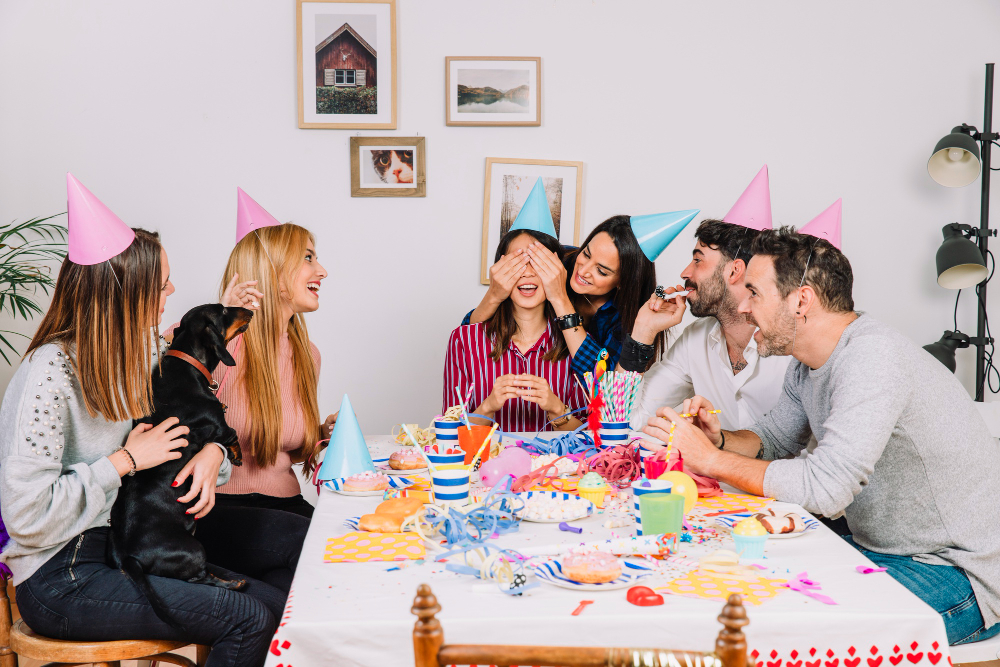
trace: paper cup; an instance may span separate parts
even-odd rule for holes
[[[630,429],[630,422],[601,422],[601,426],[599,432],[602,442],[602,447],[611,447],[627,443],[629,439]]]
[[[434,427],[437,441],[443,442],[447,445],[453,444],[457,444],[458,438],[458,427],[462,424],[457,421],[447,421],[435,418],[434,422]]]
[[[639,479],[631,483],[631,488],[633,495],[633,510],[636,523],[636,535],[643,535],[640,502],[640,496],[648,494],[669,494],[672,488],[672,483],[665,480],[655,480]],[[650,486],[643,486],[646,482]]]
[[[476,454],[491,431],[493,426],[476,424],[472,424],[470,428],[464,425],[457,430],[458,438],[458,446],[466,452],[464,463],[469,465]],[[484,448],[480,457],[480,463],[487,461],[490,457],[490,451],[492,447],[492,441]]]
[[[444,454],[434,453],[429,447],[425,447],[425,454],[434,467],[438,467],[450,464],[460,464],[464,463],[465,455],[465,451],[460,451],[455,454]],[[457,449],[457,441],[455,445],[450,445],[442,443],[438,446],[438,450]]]
[[[440,470],[434,470],[431,474],[432,487],[435,503],[442,505],[465,505],[469,502],[470,482],[470,470],[464,468],[452,468]]]
[[[666,493],[652,493],[639,495],[639,504],[642,509],[643,523],[647,534],[653,534],[672,533],[680,535],[683,529],[684,507],[684,500],[683,496]]]

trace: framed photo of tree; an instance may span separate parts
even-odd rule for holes
[[[495,253],[501,237],[510,229],[535,183],[541,177],[559,241],[563,245],[578,245],[580,241],[580,228],[582,201],[583,162],[528,159],[494,158],[487,157],[486,165],[481,271],[481,284],[489,284],[488,269],[495,261]]]
[[[396,0],[297,0],[298,127],[305,128],[348,129],[395,129],[397,112],[396,51]]]

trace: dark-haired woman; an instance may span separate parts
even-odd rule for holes
[[[552,322],[556,314],[548,292],[548,285],[554,282],[565,292],[565,268],[562,279],[543,278],[543,271],[555,271],[545,260],[555,257],[559,247],[555,238],[545,233],[518,229],[507,233],[501,240],[495,257],[528,255],[545,259],[525,263],[511,282],[507,297],[499,302],[487,321],[459,326],[450,337],[445,361],[443,410],[454,403],[454,387],[458,386],[463,393],[471,383],[473,412],[496,420],[503,431],[538,431],[551,422],[554,429],[565,430],[579,426],[581,421],[564,415],[586,404],[584,394],[572,376],[567,342]]]
[[[612,370],[618,363],[625,334],[630,334],[639,310],[648,301],[656,286],[655,266],[644,253],[633,231],[629,216],[618,215],[605,220],[592,231],[579,249],[571,248],[560,258],[560,247],[535,243],[524,248],[498,253],[496,262],[491,269],[489,289],[478,307],[465,317],[463,324],[481,323],[492,317],[501,303],[509,297],[522,269],[531,265],[541,282],[555,315],[555,328],[561,332],[572,360],[571,369],[578,375],[593,371],[602,347],[608,351],[607,367]],[[655,355],[662,353],[665,343],[665,334],[661,332],[655,340]]]

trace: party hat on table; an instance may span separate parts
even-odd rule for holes
[[[529,230],[544,233],[558,239],[542,179],[539,176],[529,194],[509,231],[522,230]]]
[[[829,207],[800,229],[797,233],[811,235],[828,241],[838,249],[841,249],[841,235],[842,199],[838,199]]]
[[[634,234],[645,256],[651,261],[655,261],[662,252],[693,219],[699,214],[700,210],[688,210],[637,216],[630,216],[630,223]]]
[[[348,396],[344,395],[336,423],[318,475],[319,480],[324,481],[346,477],[367,471],[377,472],[373,462]]]
[[[742,226],[759,231],[772,228],[771,204],[769,191],[768,168],[766,163],[760,170],[722,221]]]
[[[67,173],[68,247],[68,259],[75,264],[86,265],[95,265],[113,258],[130,246],[135,237],[134,231],[109,209],[78,180],[72,174]]]
[[[237,243],[247,234],[260,228],[282,224],[270,214],[244,191],[238,187],[237,212],[237,230],[236,239]]]

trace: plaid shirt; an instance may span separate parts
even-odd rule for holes
[[[587,328],[587,336],[574,355],[571,366],[573,372],[581,377],[584,372],[593,372],[602,348],[608,351],[607,369],[612,370],[616,367],[622,350],[623,339],[620,314],[613,303],[613,299],[609,299],[605,304],[601,306],[589,322]]]
[[[531,374],[546,379],[553,393],[573,410],[586,405],[584,393],[573,379],[568,356],[556,362],[541,359],[552,345],[553,334],[550,323],[545,332],[527,352],[522,353],[512,341],[497,362],[491,357],[492,343],[485,322],[472,325],[462,325],[452,332],[446,353],[442,412],[455,403],[455,386],[463,395],[471,383],[473,387],[470,410],[482,404],[491,393],[496,379],[505,374]],[[508,399],[494,417],[502,430],[509,432],[530,432],[539,430],[549,421],[546,412],[535,403],[520,398]]]

